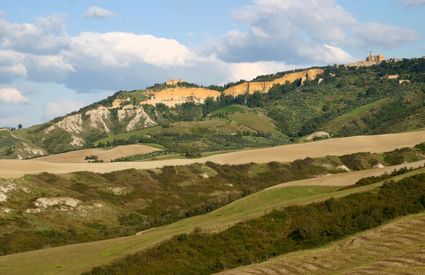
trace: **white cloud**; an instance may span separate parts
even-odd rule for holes
[[[73,67],[65,57],[60,55],[40,55],[25,53],[21,53],[11,50],[0,50],[0,82],[10,82],[15,78],[19,78],[43,81],[57,81],[64,80],[69,72],[75,71]]]
[[[378,47],[393,48],[409,43],[417,39],[417,34],[412,30],[374,22],[364,23],[360,22],[334,0],[254,0],[251,4],[238,10],[234,14],[234,19],[248,26],[248,31],[241,32],[237,30],[229,31],[224,38],[213,41],[209,46],[209,51],[216,53],[219,58],[229,62],[283,61],[292,64],[311,64],[344,63],[353,59],[345,49],[350,48]]]
[[[75,111],[79,109],[85,105],[83,102],[70,99],[62,99],[62,100],[54,102],[49,102],[46,104],[45,115],[47,119],[51,119],[57,117],[68,114],[69,113]]]
[[[185,64],[189,57],[189,51],[186,47],[175,40],[171,39],[160,38],[150,35],[140,35],[129,33],[119,32],[99,33],[85,32],[73,38],[71,44],[71,49],[66,54],[70,60],[85,60],[89,59],[106,66],[117,67],[126,67],[136,63],[143,63],[160,67],[167,67],[180,66]]]
[[[28,73],[27,69],[23,61],[25,56],[25,55],[13,51],[7,50],[0,50],[0,82],[11,82],[14,78],[18,78],[22,77],[23,78],[27,77]]]
[[[22,94],[18,89],[14,88],[0,88],[0,103],[9,104],[17,104],[24,103],[28,101],[28,99],[24,96]]]
[[[425,0],[398,0],[398,1],[407,6],[413,7],[420,6],[424,6],[425,4]]]
[[[107,18],[115,16],[115,14],[111,11],[104,8],[99,7],[95,6],[92,6],[86,10],[84,15],[87,17],[89,17],[101,19]]]
[[[247,63],[239,63],[227,64],[229,68],[229,76],[227,80],[228,82],[232,81],[236,81],[241,79],[246,80],[251,80],[256,77],[260,75],[270,74],[275,73],[281,71],[285,71],[294,69],[298,66],[290,65],[286,65],[282,63],[274,62],[265,62]]]
[[[7,49],[12,49],[24,53],[42,54],[46,53],[51,54],[57,53],[61,50],[65,49],[69,44],[69,37],[66,32],[64,23],[61,15],[49,15],[51,16],[37,18],[35,24],[24,23],[22,24],[9,22],[4,17],[0,15],[0,48]]]
[[[353,30],[357,40],[355,43],[358,43],[360,47],[375,47],[392,48],[396,47],[401,44],[409,43],[415,41],[418,37],[417,33],[411,29],[388,25],[386,25],[374,22],[369,22],[365,23],[359,24],[353,28]]]

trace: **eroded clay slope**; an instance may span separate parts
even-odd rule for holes
[[[286,74],[279,78],[272,81],[258,82],[255,81],[251,82],[245,82],[235,86],[229,88],[224,91],[224,95],[235,96],[242,95],[247,93],[252,94],[255,92],[266,93],[275,85],[281,85],[294,82],[298,80],[303,79],[314,80],[320,75],[324,73],[324,69],[310,69],[308,70]]]

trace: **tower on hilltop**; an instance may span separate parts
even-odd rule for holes
[[[374,55],[372,50],[371,52],[370,50],[370,53],[368,57],[367,56],[366,61],[378,63],[383,62],[385,60],[385,56],[382,54],[378,55]]]

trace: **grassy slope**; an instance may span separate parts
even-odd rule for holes
[[[413,87],[405,91],[401,89],[400,94],[388,96],[367,104],[360,106],[349,112],[341,115],[324,123],[321,127],[324,130],[337,135],[368,134],[374,134],[384,132],[396,132],[422,128],[425,121],[425,109],[422,105],[425,98],[425,93],[418,91],[420,89]]]
[[[33,144],[29,141],[23,137],[23,130],[18,130],[12,131],[4,129],[0,129],[0,158],[12,158],[10,159],[19,158],[32,158],[38,156],[40,156],[44,151],[39,147]]]
[[[179,221],[173,224],[150,230],[139,236],[133,236],[101,241],[47,249],[5,256],[0,258],[0,264],[5,272],[9,274],[25,274],[31,271],[34,274],[73,274],[88,270],[93,267],[107,263],[124,256],[147,248],[159,242],[178,234],[191,232],[197,227],[209,231],[221,230],[236,222],[260,216],[272,209],[293,205],[308,204],[313,202],[322,201],[332,197],[341,197],[349,194],[371,190],[383,184],[377,182],[376,184],[340,191],[330,192],[334,187],[315,187],[309,186],[285,187],[265,190],[244,198],[211,213]],[[395,178],[400,179],[413,174],[424,172],[424,168]],[[257,207],[253,207],[254,202],[258,203]],[[347,174],[341,174],[342,178]],[[319,177],[317,182],[321,182]]]
[[[387,103],[391,102],[391,98],[384,98],[375,101],[371,103],[363,105],[357,108],[356,108],[349,112],[339,116],[323,125],[323,130],[331,132],[336,132],[350,122],[361,117],[375,109],[376,109]]]
[[[412,272],[414,274],[423,274],[425,270],[423,263],[423,250],[425,247],[424,229],[425,223],[425,213],[422,213],[401,218],[380,227],[357,234],[336,242],[329,244],[317,249],[299,251],[276,257],[265,262],[227,271],[219,274],[233,275],[250,273],[259,274],[268,274],[278,270],[283,273],[291,273],[296,272],[312,274],[337,274],[349,272],[373,272],[383,274]]]

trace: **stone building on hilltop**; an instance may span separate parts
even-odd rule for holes
[[[168,80],[164,83],[168,86],[176,86],[180,83],[184,82],[183,81],[182,79],[171,79],[169,80]]]
[[[378,64],[384,61],[385,60],[385,56],[382,54],[378,55],[374,55],[372,51],[371,51],[369,55],[366,59],[367,62],[376,62],[374,63]]]
[[[364,61],[360,61],[346,65],[349,67],[367,67],[380,64],[381,62],[385,61],[385,56],[382,54],[378,55],[374,55],[372,51],[371,51],[369,55]]]

